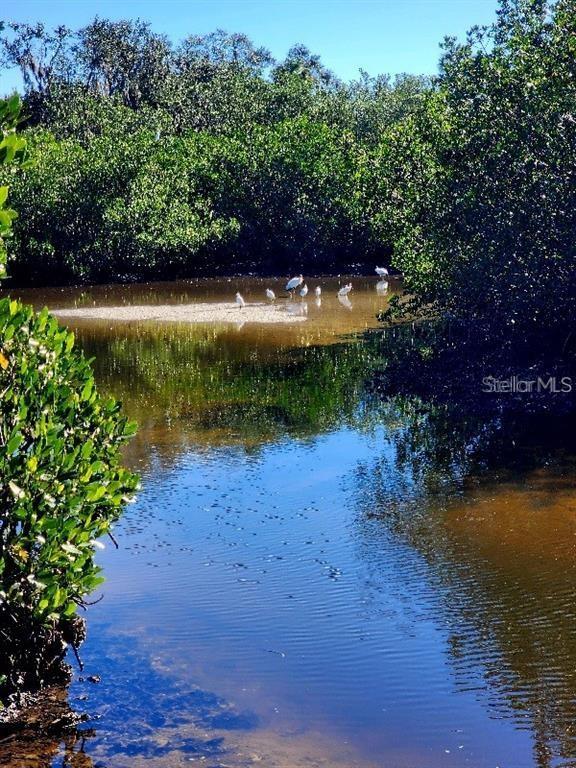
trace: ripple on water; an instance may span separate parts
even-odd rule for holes
[[[118,528],[121,551],[105,551],[106,599],[91,609],[86,661],[103,679],[99,686],[76,683],[72,691],[98,719],[86,748],[86,765],[176,767],[196,762],[218,766],[408,768],[575,765],[576,665],[575,595],[576,497],[572,471],[548,467],[507,481],[468,476],[460,458],[443,467],[428,466],[424,450],[435,436],[423,417],[410,435],[403,409],[384,406],[365,387],[384,356],[378,338],[341,344],[342,335],[370,328],[387,301],[370,280],[355,281],[350,309],[339,304],[329,280],[320,307],[310,305],[306,322],[279,327],[166,326],[85,324],[77,328],[82,345],[95,360],[100,387],[121,397],[142,428],[125,455],[143,474],[143,491]],[[182,304],[194,299],[221,301],[239,289],[246,298],[263,291],[261,281],[219,282],[128,288],[128,303]],[[66,293],[66,301],[117,302],[117,288],[94,289],[88,298]],[[62,293],[39,300],[63,303]]]

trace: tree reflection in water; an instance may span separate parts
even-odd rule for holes
[[[515,398],[505,395],[482,398],[477,394],[483,363],[479,361],[466,372],[461,365],[454,372],[460,380],[446,385],[446,370],[417,365],[398,395],[398,368],[377,375],[378,387],[395,393],[387,401],[390,412],[396,411],[396,426],[388,431],[393,460],[383,454],[358,467],[356,500],[359,540],[363,556],[371,562],[378,593],[379,540],[391,532],[405,541],[422,556],[434,601],[435,619],[444,622],[449,636],[448,651],[459,687],[477,690],[499,717],[512,718],[519,728],[531,730],[534,740],[534,762],[541,767],[572,763],[576,758],[576,605],[576,433],[571,398],[551,404],[551,395]],[[406,573],[406,579],[421,578],[421,573]]]
[[[356,539],[360,558],[369,566],[375,602],[381,589],[385,593],[382,541],[391,535],[408,544],[422,559],[425,569],[401,574],[417,593],[423,589],[416,579],[428,579],[435,621],[446,628],[447,650],[458,686],[476,693],[500,717],[509,718],[535,736],[535,762],[542,767],[576,759],[576,740],[571,727],[576,715],[576,586],[576,500],[574,422],[570,400],[556,401],[562,407],[551,409],[549,399],[480,397],[478,390],[484,372],[507,374],[497,357],[455,364],[455,354],[424,365],[428,331],[410,328],[371,334],[342,343],[305,346],[270,344],[230,328],[118,327],[113,329],[87,326],[79,334],[85,350],[94,357],[100,387],[122,398],[130,415],[142,423],[138,438],[129,448],[128,460],[136,466],[172,467],[182,454],[232,445],[253,456],[269,444],[292,438],[304,441],[344,428],[385,435],[386,448],[357,466],[354,488]],[[109,670],[105,705],[108,709],[106,739],[97,736],[92,753],[139,748],[143,758],[156,753],[154,709],[147,705],[146,724],[138,723],[142,705],[139,693],[131,703],[122,676],[124,657],[116,674]],[[177,694],[172,704],[175,719],[182,712],[192,713],[189,738],[177,748],[191,755],[219,754],[221,743],[199,740],[195,729],[218,730],[210,709],[221,705],[216,699]],[[79,735],[73,731],[66,740],[42,736],[33,744],[38,766],[46,766],[65,750],[69,766],[90,766]],[[30,744],[25,738],[3,743],[0,764],[18,765]],[[159,693],[169,684],[146,671],[144,679],[130,682],[131,691],[149,691],[153,679]],[[254,728],[253,719],[233,717],[234,727]],[[113,732],[118,723],[129,727],[131,732]],[[133,714],[126,720],[127,701]],[[158,710],[158,724],[167,715]]]

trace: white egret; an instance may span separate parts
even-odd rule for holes
[[[274,291],[268,288],[267,288],[265,292],[266,298],[271,301],[274,301],[276,297]]]
[[[293,291],[303,283],[303,276],[302,274],[297,277],[292,278],[286,283],[285,290],[293,293]]]
[[[321,296],[321,287],[319,286],[318,285],[315,289],[315,295],[317,298]]]
[[[236,293],[235,301],[238,306],[240,309],[244,308],[245,304],[245,300],[239,292]]]
[[[380,277],[383,278],[387,277],[389,274],[388,270],[385,268],[376,266],[375,270],[376,274]]]
[[[308,287],[305,283],[304,285],[300,291],[300,295],[303,299],[304,298],[307,296],[308,292]]]
[[[352,289],[352,285],[353,284],[349,283],[348,284],[340,288],[338,292],[338,296],[347,296],[350,292]]]

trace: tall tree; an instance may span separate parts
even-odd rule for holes
[[[0,28],[0,68],[17,67],[20,71],[27,91],[35,91],[41,94],[49,94],[54,84],[68,79],[73,76],[72,59],[70,53],[70,46],[74,36],[73,32],[63,25],[57,27],[51,32],[41,23],[34,24],[11,22]]]

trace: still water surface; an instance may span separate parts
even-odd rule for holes
[[[387,343],[373,318],[388,302],[372,279],[357,280],[347,308],[334,297],[338,281],[326,282],[321,306],[309,299],[308,321],[295,325],[186,326],[78,321],[75,327],[81,346],[94,358],[100,389],[117,395],[142,426],[125,459],[142,473],[143,490],[116,530],[121,550],[106,549],[101,558],[107,580],[104,600],[89,610],[89,637],[83,652],[88,674],[102,675],[99,685],[75,680],[70,695],[73,706],[97,717],[87,743],[62,746],[52,766],[178,768],[188,765],[283,768],[390,768],[576,766],[576,486],[571,456],[536,461],[529,470],[512,472],[504,465],[481,473],[466,463],[467,446],[445,446],[448,458],[435,464],[433,442],[439,438],[432,418],[372,394],[371,381],[383,364]],[[265,283],[253,280],[27,293],[27,298],[50,307],[98,304],[224,300],[240,288],[248,300],[259,300]]]

